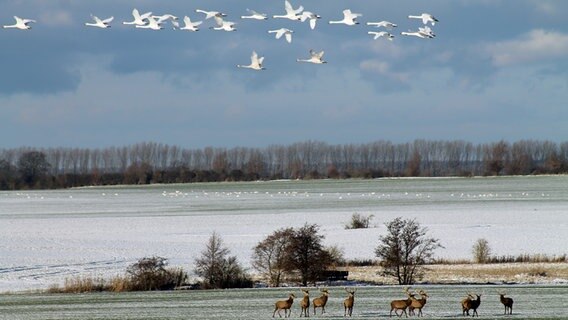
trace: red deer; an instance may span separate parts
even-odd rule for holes
[[[356,289],[355,289],[351,291],[346,288],[345,289],[348,294],[348,296],[344,301],[344,316],[347,316],[351,317],[352,315],[354,303],[354,295],[356,291]]]
[[[473,316],[474,318],[476,314],[479,318],[479,316],[477,312],[477,308],[480,306],[481,300],[481,295],[479,295],[475,294],[476,298],[475,299],[473,294],[468,294],[468,297],[462,300],[461,305],[462,303],[462,313],[465,317],[465,315],[469,316],[469,310],[473,310],[472,318]]]
[[[408,297],[408,299],[404,300],[394,300],[390,303],[391,307],[390,313],[390,317],[392,317],[392,312],[394,309],[396,316],[401,317],[403,313],[408,317],[406,310],[411,304],[413,300],[414,296],[414,295],[409,292],[409,288],[407,288],[404,290]],[[402,310],[402,311],[399,316],[398,311],[398,310]]]
[[[291,309],[295,295],[292,293],[290,293],[289,298],[286,300],[282,300],[275,302],[275,307],[272,318],[273,317],[274,317],[276,312],[278,311],[279,317],[282,317],[280,313],[280,309],[285,311],[285,318],[289,317],[291,313]]]
[[[512,314],[513,302],[514,302],[512,298],[506,297],[505,298],[506,293],[504,293],[498,292],[498,293],[500,296],[500,302],[504,305],[505,309],[505,313],[506,315],[508,310],[510,312],[507,314]]]
[[[309,292],[308,290],[300,289],[304,294],[304,296],[300,303],[301,311],[300,316],[301,318],[303,314],[305,317],[309,317],[309,307],[310,305]]]
[[[418,316],[423,316],[422,309],[425,305],[427,301],[428,295],[424,290],[421,290],[417,293],[420,295],[420,299],[413,299],[411,305],[408,307],[410,316],[411,315],[415,315],[414,309],[415,310],[416,309],[420,310],[418,312]]]
[[[323,294],[319,297],[313,299],[313,313],[315,316],[316,312],[316,308],[320,307],[323,309],[322,310],[321,314],[325,313],[325,307],[328,300],[329,294],[328,289],[323,288],[325,289],[320,289],[320,290],[322,293]]]

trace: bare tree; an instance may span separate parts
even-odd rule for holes
[[[399,284],[404,285],[412,284],[423,276],[423,265],[433,256],[435,249],[442,247],[438,239],[432,238],[427,236],[427,228],[421,227],[417,221],[412,219],[403,219],[399,217],[391,221],[386,223],[387,230],[387,234],[379,237],[379,244],[375,251],[376,256],[380,259],[383,269],[382,273],[387,276],[391,276],[396,278]]]
[[[482,238],[479,238],[475,243],[472,248],[472,252],[474,260],[477,263],[485,263],[489,261],[491,256],[491,249],[489,243],[486,239]]]
[[[278,287],[281,283],[286,272],[287,260],[287,249],[291,242],[295,231],[291,228],[286,228],[277,230],[255,246],[253,250],[252,263],[253,267],[262,274],[271,286]]]

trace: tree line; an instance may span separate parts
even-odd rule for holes
[[[312,141],[301,142],[288,145],[273,145],[262,148],[245,147],[188,149],[159,143],[147,142],[121,147],[95,148],[26,148],[0,149],[0,190],[51,188],[63,188],[94,185],[210,182],[215,181],[245,181],[283,179],[410,177],[475,176],[547,174],[559,174],[568,172],[568,142],[555,143],[551,141],[523,140],[511,143],[502,140],[497,142],[476,144],[460,140],[442,141],[416,140],[412,142],[398,144],[382,140],[369,143],[333,145],[324,142]]]

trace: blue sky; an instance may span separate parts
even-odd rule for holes
[[[265,21],[241,20],[247,8],[273,15],[284,13],[284,1],[245,0],[241,1],[181,1],[135,0],[111,1],[8,0],[0,2],[0,25],[12,24],[14,15],[37,20],[30,31],[0,29],[0,64],[2,72],[0,81],[0,148],[25,146],[40,147],[96,147],[119,146],[149,141],[191,148],[244,146],[255,147],[315,140],[336,144],[363,143],[378,140],[404,142],[416,139],[443,140],[461,139],[473,142],[515,141],[523,139],[566,141],[568,134],[568,1],[532,0],[414,0],[291,1],[294,7],[299,6],[323,16],[314,31],[306,23],[277,19]],[[194,20],[204,19],[194,9],[217,10],[228,13],[227,20],[237,22],[238,31],[229,33],[209,30],[214,21],[206,20],[197,33],[168,30],[156,32],[122,25],[122,21],[131,20],[132,8],[159,14],[189,15]],[[415,30],[423,24],[406,16],[428,11],[440,20],[433,28],[438,37],[430,40],[400,36],[400,31]],[[374,29],[364,22],[388,20],[398,24],[394,41],[374,40],[366,32]],[[340,19],[345,8],[363,14],[358,26],[329,25],[327,21]],[[266,58],[264,72],[236,68],[235,64],[248,64],[253,49]],[[105,30],[85,27],[91,15],[116,17],[111,28]],[[326,65],[297,64],[296,58],[307,58],[311,48],[325,51]],[[274,38],[266,30],[286,27],[295,31],[292,44]]]

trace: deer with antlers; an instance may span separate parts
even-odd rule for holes
[[[299,289],[303,292],[304,296],[300,302],[301,311],[300,316],[301,318],[303,314],[305,317],[309,317],[309,311],[310,301],[309,294],[309,290],[305,289]]]
[[[472,317],[479,316],[477,312],[477,308],[480,306],[481,300],[481,294],[474,294],[468,293],[468,296],[464,299],[463,299],[461,303],[462,305],[462,313],[465,317],[465,315],[470,316],[469,311],[473,309],[473,312]]]
[[[415,315],[415,309],[418,309],[418,315],[416,316],[423,316],[422,309],[425,305],[427,301],[428,295],[424,290],[421,290],[417,293],[420,295],[420,299],[413,298],[410,306],[408,306],[410,316],[411,315]]]
[[[514,302],[512,298],[508,297],[505,297],[506,293],[503,293],[498,291],[498,293],[500,296],[500,302],[504,305],[505,309],[504,315],[505,314],[512,314],[513,302]],[[506,312],[509,311],[509,313]]]
[[[392,317],[392,312],[394,309],[396,316],[401,317],[403,313],[408,317],[406,310],[411,304],[414,298],[414,294],[413,294],[409,292],[409,288],[408,287],[403,290],[407,294],[408,298],[404,300],[394,300],[390,302],[391,308],[389,316]],[[402,311],[399,316],[398,311],[400,310]]]
[[[323,309],[322,310],[321,314],[325,313],[325,307],[328,300],[329,294],[328,289],[324,288],[325,289],[320,289],[320,292],[322,292],[322,295],[320,297],[314,298],[312,302],[313,306],[313,313],[315,316],[316,312],[316,308],[320,307]]]
[[[345,291],[348,293],[348,297],[344,300],[344,316],[348,316],[351,317],[352,315],[354,303],[354,295],[356,291],[356,289],[351,290],[351,291],[346,288],[345,287]]]
[[[272,317],[274,317],[276,312],[278,311],[279,318],[280,317],[282,317],[280,311],[280,310],[284,310],[285,312],[285,318],[288,318],[291,314],[291,309],[295,296],[293,293],[290,293],[288,299],[284,300],[277,301],[275,304],[275,308]]]

